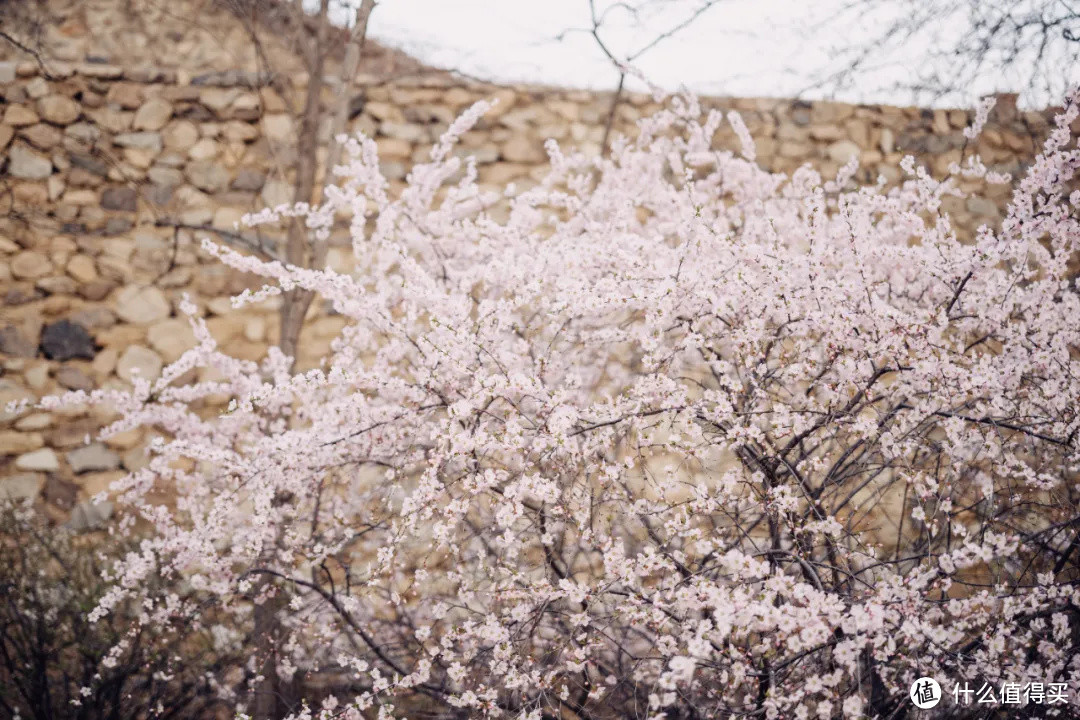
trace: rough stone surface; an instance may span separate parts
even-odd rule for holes
[[[79,324],[66,320],[61,320],[46,326],[43,330],[41,338],[41,349],[48,358],[58,360],[67,360],[78,358],[92,360],[96,354],[96,350],[93,339],[87,330]]]
[[[71,155],[69,159],[73,166],[85,171],[90,174],[100,177],[107,177],[109,170],[109,165],[102,159],[86,155],[76,153]]]
[[[152,98],[144,103],[135,114],[132,123],[133,130],[141,130],[156,131],[162,129],[173,115],[173,104],[162,98]]]
[[[37,498],[40,492],[43,477],[38,473],[27,473],[23,472],[0,478],[0,500],[6,499],[18,502],[33,501]]]
[[[228,186],[230,178],[228,171],[215,161],[202,161],[188,164],[186,172],[189,182],[197,188],[208,193],[216,193],[222,191]]]
[[[48,122],[60,125],[67,125],[76,121],[81,113],[79,104],[70,98],[59,95],[49,95],[37,100],[37,110],[41,117]]]
[[[37,352],[37,345],[30,339],[25,336],[18,328],[13,325],[0,327],[0,354],[16,357],[34,357]]]
[[[153,351],[143,346],[137,345],[131,345],[123,353],[118,360],[116,372],[119,377],[129,382],[134,382],[136,377],[152,382],[159,377],[163,366],[162,359]]]
[[[103,443],[97,442],[71,451],[66,454],[66,458],[74,473],[80,473],[98,471],[113,470],[120,467],[120,459],[119,455],[106,447]]]
[[[161,153],[162,145],[162,138],[160,134],[156,132],[147,132],[137,132],[120,134],[113,137],[113,143],[123,148],[130,148],[148,150],[154,153]]]
[[[19,134],[32,145],[42,151],[49,151],[61,142],[62,138],[62,134],[58,128],[44,123],[38,123],[22,130]]]
[[[283,114],[265,116],[262,120],[262,124],[264,133],[267,138],[273,141],[282,142],[293,139],[293,126],[292,119],[289,115]]]
[[[42,447],[44,443],[43,438],[40,433],[30,432],[21,432],[10,430],[0,431],[0,455],[16,455],[31,452]]]
[[[116,298],[115,312],[124,322],[140,325],[146,325],[168,317],[171,312],[171,306],[161,291],[151,286],[136,286],[132,285],[122,289]]]
[[[194,161],[200,161],[209,160],[217,157],[221,152],[221,148],[219,144],[211,138],[207,137],[199,140],[188,148],[188,157]]]
[[[111,187],[106,189],[102,194],[101,205],[104,209],[120,211],[133,212],[137,210],[137,194],[136,190],[130,187],[122,186],[124,187]]]
[[[57,474],[49,473],[46,478],[40,494],[49,503],[62,510],[69,511],[74,508],[76,499],[78,495],[79,486]]]
[[[81,370],[75,367],[66,366],[60,368],[55,372],[54,377],[61,386],[70,390],[92,391],[95,387],[94,379]]]
[[[231,185],[231,189],[240,191],[257,192],[261,190],[266,180],[265,174],[259,171],[248,168],[240,169]]]
[[[98,278],[96,268],[92,258],[85,255],[75,255],[68,263],[66,267],[66,271],[72,278],[81,283],[88,283],[92,282]]]
[[[39,180],[49,177],[54,169],[51,160],[26,146],[21,144],[16,144],[10,148],[8,172],[12,177],[30,180]]]
[[[228,140],[239,142],[249,142],[258,138],[260,134],[257,127],[246,122],[234,120],[227,123],[223,129],[223,136]]]
[[[4,114],[4,123],[9,126],[14,127],[30,126],[38,122],[40,118],[36,112],[32,109],[23,105],[14,104],[8,106]]]
[[[56,472],[59,468],[59,460],[54,450],[50,448],[42,448],[37,450],[20,455],[15,462],[15,467],[20,470],[29,471]]]
[[[87,532],[100,529],[106,526],[113,513],[113,506],[111,502],[105,501],[98,503],[91,501],[86,501],[73,508],[70,517],[65,525],[69,529],[75,532]]]
[[[37,279],[49,275],[53,269],[47,257],[37,252],[31,251],[19,252],[11,261],[10,266],[12,275],[19,279]]]
[[[258,360],[277,336],[279,297],[237,314],[227,297],[262,281],[221,265],[200,248],[202,237],[221,238],[204,227],[230,230],[242,213],[293,201],[299,122],[291,107],[301,95],[283,98],[257,74],[229,69],[236,60],[225,48],[194,45],[179,54],[176,43],[152,41],[156,27],[142,28],[148,42],[125,43],[109,23],[127,20],[96,8],[120,4],[120,0],[93,0],[94,9],[92,28],[65,23],[48,31],[64,45],[55,71],[62,79],[45,78],[34,63],[7,63],[0,42],[0,172],[12,180],[4,211],[48,219],[47,228],[0,234],[0,433],[11,433],[16,446],[0,462],[0,484],[18,476],[22,495],[37,496],[67,513],[89,495],[87,489],[118,470],[85,470],[76,477],[66,458],[106,422],[104,414],[76,415],[29,410],[7,412],[8,400],[30,399],[68,388],[125,386],[138,367],[152,378],[195,341],[185,318],[171,318],[175,299],[188,292],[227,353]],[[426,161],[432,145],[456,115],[479,99],[497,97],[500,102],[452,151],[476,159],[481,183],[496,187],[511,180],[526,189],[540,178],[545,137],[597,154],[607,115],[608,99],[586,91],[487,86],[435,77],[366,82],[349,89],[348,133],[363,132],[373,139],[393,197],[413,164]],[[908,152],[937,174],[963,152],[979,152],[993,169],[1019,175],[1048,128],[1046,113],[1021,112],[1010,102],[999,103],[982,137],[970,148],[960,131],[971,119],[970,112],[751,99],[702,98],[705,108],[740,111],[757,143],[758,162],[771,171],[790,172],[807,162],[828,176],[854,155],[861,163],[853,182],[901,181],[898,162]],[[981,223],[999,223],[1007,196],[953,198],[957,234],[967,242]],[[310,321],[299,364],[308,368],[341,326],[337,318],[323,319],[321,307]],[[616,133],[634,132],[633,122],[658,108],[648,96],[626,92],[613,128]],[[53,328],[64,319],[85,329],[78,351],[51,353]],[[123,446],[108,445],[126,469],[145,464],[144,437],[138,432]],[[345,273],[353,270],[347,236],[335,230],[328,256],[329,265]],[[56,451],[59,470],[21,470],[15,461],[50,464],[42,450]],[[260,227],[268,248],[280,253],[284,237],[276,227]],[[738,140],[722,126],[712,147],[739,152]],[[157,222],[187,224],[195,228],[154,227]],[[330,128],[324,124],[318,137],[325,144]],[[96,54],[110,62],[85,62]],[[97,523],[82,516],[80,528]]]
[[[512,162],[535,163],[541,163],[546,159],[546,155],[541,147],[534,141],[528,138],[519,135],[514,137],[503,146],[501,154],[507,160]]]
[[[1000,211],[996,204],[984,197],[972,196],[967,198],[966,203],[967,210],[979,218],[990,218],[995,219],[999,217]]]
[[[90,306],[73,313],[69,318],[72,322],[94,331],[109,328],[116,324],[117,319],[114,313],[107,308],[100,306]]]
[[[199,131],[197,126],[188,120],[177,120],[170,124],[162,130],[162,137],[165,148],[172,150],[180,150],[185,151],[193,145],[199,138]]]
[[[845,163],[852,157],[858,157],[860,150],[859,146],[850,140],[840,140],[829,145],[827,151],[828,157],[838,163]]]
[[[197,343],[190,322],[185,318],[170,318],[155,324],[148,329],[147,338],[151,347],[163,357],[166,362],[172,362],[179,358],[183,352],[194,347]]]
[[[154,184],[165,187],[176,187],[183,183],[184,179],[184,175],[181,171],[174,168],[162,166],[155,166],[150,168],[147,174],[147,178]]]

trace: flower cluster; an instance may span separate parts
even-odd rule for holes
[[[55,400],[112,402],[123,416],[108,432],[146,424],[158,430],[149,465],[118,482],[114,492],[154,531],[116,568],[113,588],[96,613],[133,594],[144,604],[144,622],[174,622],[181,609],[145,591],[147,577],[163,576],[197,589],[238,615],[281,595],[281,673],[332,671],[349,676],[350,691],[304,717],[406,714],[420,703],[463,709],[472,717],[726,717],[809,718],[896,716],[914,679],[931,671],[963,681],[1064,683],[1078,690],[1080,397],[1079,192],[1068,192],[1080,162],[1069,128],[1078,111],[1071,103],[1015,192],[999,231],[984,226],[970,244],[958,240],[941,200],[960,191],[957,178],[936,179],[909,159],[900,186],[853,187],[853,165],[827,181],[807,166],[786,177],[756,166],[753,141],[737,114],[728,117],[741,143],[736,153],[713,145],[724,116],[678,96],[603,159],[549,148],[550,173],[525,192],[483,192],[472,164],[450,150],[484,108],[453,124],[398,198],[391,198],[371,139],[348,139],[341,179],[320,207],[272,208],[248,219],[262,224],[300,215],[318,242],[347,227],[358,266],[350,275],[267,262],[206,242],[223,263],[267,278],[266,288],[236,297],[238,305],[297,287],[316,292],[349,321],[320,369],[293,374],[278,351],[258,365],[221,354],[199,318],[191,315],[200,343],[150,385]],[[191,368],[214,368],[217,381],[178,383]],[[202,398],[233,396],[228,413],[206,413]]]

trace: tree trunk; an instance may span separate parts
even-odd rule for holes
[[[307,47],[308,85],[297,140],[297,157],[294,202],[318,202],[321,198],[321,189],[316,198],[316,177],[318,165],[318,132],[323,113],[321,102],[327,46],[329,0],[321,0],[317,36]],[[259,673],[264,679],[256,686],[253,707],[253,720],[275,720],[292,711],[293,684],[282,681],[277,674],[277,652],[282,640],[282,630],[278,616],[285,600],[279,595],[256,607],[254,615],[256,650],[260,664]],[[345,90],[357,72],[366,36],[368,20],[375,5],[374,0],[364,0],[359,10],[346,47],[340,77],[340,97],[331,128],[324,184],[330,180],[329,174],[340,158],[341,149],[335,138],[344,131],[348,113],[348,94]],[[294,288],[285,293],[282,308],[279,346],[283,353],[292,358],[292,366],[295,367],[299,349],[299,338],[305,317],[313,299],[313,292]],[[312,243],[301,220],[295,219],[288,226],[285,259],[289,264],[307,268],[321,268],[325,260],[326,248],[324,243]]]
[[[297,141],[297,157],[294,202],[311,203],[313,199],[317,166],[318,130],[322,115],[321,100],[326,53],[329,0],[321,0],[317,35],[309,44],[307,55],[308,79],[306,98]],[[304,318],[312,300],[312,292],[300,289],[286,291],[281,313],[281,328],[279,346],[284,353],[292,358],[295,367],[300,334]],[[312,267],[311,246],[302,219],[294,219],[289,223],[285,257],[287,263],[300,267]]]

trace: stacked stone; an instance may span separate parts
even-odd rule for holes
[[[175,70],[132,69],[101,63],[56,64],[45,77],[34,62],[1,62],[0,159],[5,214],[0,225],[0,495],[41,499],[58,520],[95,528],[107,514],[107,507],[89,501],[119,476],[146,463],[142,428],[99,442],[92,438],[110,418],[106,411],[77,406],[57,413],[6,411],[7,402],[65,391],[128,386],[135,377],[153,379],[195,341],[177,306],[187,292],[226,353],[257,360],[277,338],[277,308],[273,301],[237,313],[228,297],[259,281],[223,267],[198,246],[202,237],[220,238],[213,229],[233,232],[243,213],[293,200],[290,170],[296,161],[294,114],[303,95],[304,77],[294,78],[291,96],[283,97],[255,73],[230,71],[193,76]],[[531,87],[497,87],[433,77],[387,83],[365,75],[348,90],[354,115],[349,128],[376,138],[384,171],[398,190],[411,164],[423,161],[453,118],[477,100],[495,97],[499,103],[462,141],[459,152],[476,157],[481,183],[494,187],[513,181],[523,188],[544,174],[544,139],[598,153],[611,100],[610,94]],[[829,176],[855,154],[863,165],[858,180],[898,182],[900,157],[912,152],[938,172],[976,149],[995,168],[1015,173],[1033,154],[1033,138],[1046,130],[1046,116],[1005,107],[974,149],[965,146],[961,130],[970,121],[968,112],[783,101],[710,99],[705,106],[740,110],[758,143],[758,159],[769,169],[787,171],[809,162]],[[315,306],[301,339],[303,366],[322,356],[344,321]],[[964,234],[998,218],[1006,196],[964,201],[951,209]],[[632,133],[634,122],[659,107],[649,96],[629,94],[617,106],[615,130]],[[347,238],[337,238],[327,261],[338,271],[351,269]],[[738,148],[734,136],[725,129],[716,138],[717,147]],[[270,231],[263,240],[272,252],[281,238]],[[328,87],[324,100],[329,108],[338,94]]]

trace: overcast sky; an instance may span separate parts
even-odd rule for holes
[[[654,83],[671,90],[683,86],[702,94],[817,98],[828,97],[854,102],[913,103],[912,93],[890,89],[911,76],[911,68],[924,61],[926,36],[905,42],[901,51],[881,59],[880,67],[859,77],[851,88],[815,87],[839,49],[882,30],[886,21],[848,24],[824,21],[848,0],[723,0],[708,10],[692,24],[639,59],[634,65]],[[589,34],[571,30],[590,27],[588,0],[380,0],[370,22],[371,35],[428,63],[496,81],[521,81],[590,88],[612,88],[618,77]],[[636,18],[616,7],[607,16],[603,38],[622,57],[682,20],[703,0],[651,0],[661,11]],[[918,102],[950,106],[971,105],[983,94],[1020,89],[1024,82],[989,72],[961,91],[933,101],[924,96]],[[942,20],[939,31],[948,36],[963,31],[954,18]],[[643,0],[596,0],[598,8],[641,4]],[[1028,95],[1021,104],[1045,104],[1046,100]]]

